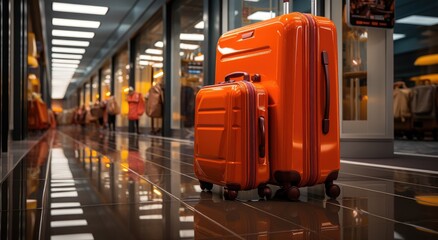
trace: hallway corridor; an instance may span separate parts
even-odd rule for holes
[[[432,173],[398,170],[341,163],[341,171],[337,183],[341,188],[341,194],[336,201],[326,199],[323,186],[301,188],[300,202],[290,202],[275,198],[269,201],[258,201],[257,191],[240,192],[237,201],[222,200],[222,189],[215,185],[212,192],[202,192],[193,171],[193,143],[189,141],[93,130],[85,130],[75,127],[65,127],[55,131],[48,131],[38,144],[31,150],[1,184],[1,212],[0,239],[211,239],[438,239],[438,175]]]

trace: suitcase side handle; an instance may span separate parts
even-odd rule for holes
[[[260,116],[258,120],[259,130],[259,136],[260,140],[259,149],[259,156],[260,158],[264,158],[265,156],[265,148],[266,134],[265,125],[265,121],[264,117]]]
[[[244,72],[232,72],[234,73],[227,74],[225,77],[225,83],[226,83],[230,82],[232,78],[242,77],[243,75],[243,80],[248,81],[250,80],[249,75],[248,73]]]
[[[322,122],[322,128],[323,134],[327,134],[329,131],[329,122],[330,102],[330,86],[329,71],[328,64],[329,64],[327,51],[322,51],[321,54],[322,63],[324,71],[325,87],[325,103],[324,116]]]

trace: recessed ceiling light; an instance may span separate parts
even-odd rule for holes
[[[163,61],[163,57],[159,56],[144,55],[140,55],[140,59],[142,60],[157,61]]]
[[[54,63],[66,63],[79,64],[80,62],[80,60],[63,59],[57,59],[53,58],[52,61]]]
[[[182,33],[180,34],[180,38],[181,40],[194,41],[202,41],[204,40],[204,36],[203,34],[189,33]]]
[[[194,50],[200,47],[199,45],[192,44],[180,43],[180,48],[186,50]],[[155,47],[162,48],[164,45],[162,41],[157,41],[154,45]]]
[[[180,46],[181,49],[188,50],[194,50],[199,48],[200,47],[199,45],[191,44],[181,43]]]
[[[58,67],[73,68],[77,68],[78,66],[78,64],[70,64],[56,63],[52,63],[53,68],[54,67]]]
[[[140,62],[139,60],[139,65],[145,66],[154,64],[155,62],[148,61],[142,60]]]
[[[75,73],[75,69],[73,69],[75,68],[71,69],[68,71],[64,70],[66,71],[57,70],[52,72],[52,76],[67,76],[72,77]]]
[[[162,41],[158,41],[153,45],[156,47],[163,48],[164,44]]]
[[[95,35],[96,34],[92,32],[78,31],[58,30],[52,30],[52,36],[64,37],[81,38],[93,38]]]
[[[244,1],[251,2],[259,2],[259,0],[246,0]]]
[[[80,20],[74,19],[55,18],[53,18],[52,21],[52,25],[57,26],[65,26],[74,27],[93,28],[99,28],[101,22],[97,21]]]
[[[396,23],[409,24],[418,25],[431,26],[437,24],[438,24],[438,18],[436,17],[425,16],[417,15],[412,15],[410,16],[396,20]]]
[[[108,7],[96,6],[91,5],[73,4],[65,3],[53,2],[52,9],[54,11],[67,12],[78,13],[89,14],[100,15],[104,15],[108,12]]]
[[[83,54],[85,53],[85,49],[81,48],[72,48],[56,47],[52,47],[52,52],[68,53],[72,53]]]
[[[52,73],[56,73],[61,72],[65,73],[66,72],[75,72],[76,70],[76,68],[67,67],[63,67],[55,66],[57,67],[52,67]]]
[[[194,27],[196,29],[204,29],[204,21],[201,21],[197,23]]]
[[[52,53],[52,58],[56,58],[71,59],[82,59],[82,55],[70,54],[66,54]]]
[[[407,35],[403,34],[393,33],[393,41],[395,41],[405,37]]]
[[[265,20],[273,18],[276,16],[275,12],[269,11],[271,12],[260,11],[258,11],[252,14],[247,17],[248,20]]]
[[[145,50],[145,53],[149,54],[162,55],[163,51],[164,50],[159,49],[155,49],[149,48]]]
[[[200,56],[195,56],[194,59],[196,61],[204,61],[204,55],[198,55]]]
[[[157,68],[163,68],[163,63],[156,63],[152,64],[152,67]]]
[[[67,40],[53,39],[52,41],[52,45],[58,45],[69,46],[73,46],[88,47],[90,43],[88,42],[90,41],[85,41]]]

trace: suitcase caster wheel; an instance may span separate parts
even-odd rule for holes
[[[258,194],[260,198],[261,199],[267,198],[265,199],[267,200],[271,199],[272,195],[272,191],[270,187],[266,186],[262,186],[258,188]]]
[[[290,201],[294,201],[298,200],[300,195],[300,191],[299,191],[298,187],[293,186],[288,189],[287,190],[287,196]]]
[[[338,185],[334,184],[329,184],[331,185],[326,185],[326,195],[333,199],[336,199],[340,194],[340,187]]]
[[[226,189],[224,191],[224,198],[227,200],[235,200],[237,198],[238,192],[234,190],[230,190]]]
[[[211,191],[213,187],[213,184],[211,183],[206,182],[202,181],[200,181],[200,186],[203,191],[206,189],[207,191]]]

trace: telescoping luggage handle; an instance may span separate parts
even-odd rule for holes
[[[325,84],[326,89],[325,87],[326,92],[325,97],[325,105],[324,116],[322,122],[322,128],[323,134],[327,134],[329,131],[329,121],[330,101],[330,87],[329,70],[328,65],[329,63],[328,58],[328,54],[325,50],[321,52],[321,57],[324,70]]]

